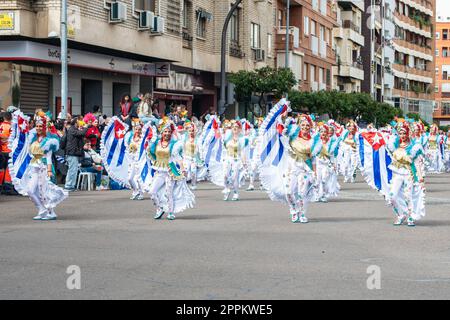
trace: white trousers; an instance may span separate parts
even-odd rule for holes
[[[137,162],[132,162],[129,166],[128,182],[132,191],[133,196],[139,195],[143,195],[143,188],[139,175],[139,167]]]
[[[302,215],[306,215],[307,205],[311,199],[314,189],[313,190],[314,184],[313,172],[306,163],[300,162],[295,162],[290,168],[287,173],[285,177],[286,195],[286,199],[289,205],[291,213],[292,214],[296,213]]]
[[[393,172],[390,191],[387,198],[387,202],[391,204],[396,215],[401,216],[405,216],[410,217],[413,213],[413,181],[411,176],[406,174],[400,174]]]
[[[163,210],[167,210],[167,213],[173,213],[174,209],[174,193],[173,195],[175,181],[171,178],[168,172],[162,170],[156,172],[153,178],[149,193],[151,198],[158,209]]]

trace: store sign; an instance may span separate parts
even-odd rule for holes
[[[159,69],[163,63],[149,63],[123,58],[94,53],[73,49],[68,49],[68,62],[69,66],[90,68],[99,70],[119,72],[150,76],[156,76],[160,77],[164,75]],[[61,57],[61,52],[59,47],[39,43],[28,41],[2,41],[0,44],[0,59],[4,59],[12,60],[17,59],[59,64]],[[169,76],[170,68],[170,63],[165,63],[166,67],[164,68],[165,72],[165,76]]]
[[[194,78],[189,74],[177,73],[174,71],[169,72],[169,77],[164,78],[156,77],[156,87],[157,89],[177,91],[192,92],[194,88],[192,84]]]
[[[14,12],[0,12],[0,30],[14,30]]]

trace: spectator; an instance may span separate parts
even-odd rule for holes
[[[0,157],[0,185],[2,185],[6,182],[10,183],[11,179],[9,175],[8,164],[10,150],[8,145],[8,141],[11,133],[11,126],[12,114],[9,112],[3,112],[1,115],[2,120],[0,124],[0,152],[1,150]]]
[[[120,105],[120,114],[118,115],[124,122],[128,121],[130,116],[130,112],[133,106],[132,103],[131,98],[129,94],[127,94],[122,97],[119,107]]]
[[[103,168],[102,164],[102,160],[100,156],[97,152],[93,150],[91,143],[87,140],[83,148],[84,150],[84,156],[81,161],[80,171],[83,172],[96,173],[96,190],[100,190],[102,176]]]
[[[65,149],[66,161],[68,165],[68,170],[65,183],[65,189],[68,191],[74,191],[76,186],[76,181],[80,158],[84,156],[83,147],[83,139],[85,136],[88,129],[87,127],[85,128],[80,127],[80,123],[76,117],[71,121],[71,125],[67,132],[67,138]]]
[[[145,123],[149,121],[152,116],[152,112],[151,107],[153,103],[151,94],[147,93],[143,98],[138,107],[137,114],[141,121]]]
[[[159,119],[161,118],[159,112],[159,104],[158,102],[154,102],[152,108],[152,114],[155,118]]]
[[[84,120],[88,127],[88,129],[86,133],[86,138],[90,140],[91,145],[95,150],[99,150],[99,144],[101,135],[98,126],[99,121],[98,120],[92,113],[89,113],[85,115]]]

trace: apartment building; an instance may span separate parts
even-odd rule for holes
[[[333,1],[325,0],[290,0],[289,47],[289,66],[293,71],[299,83],[299,89],[303,91],[308,91],[331,90],[333,87],[333,67],[336,63],[336,59],[333,44],[333,29],[338,26],[337,19],[337,7]],[[277,34],[276,43],[277,56],[276,63],[278,67],[285,67],[286,41],[286,1],[278,0],[278,5],[276,17],[276,30]]]
[[[363,91],[373,95],[374,99],[390,103],[400,108],[406,113],[419,113],[426,121],[431,121],[434,105],[434,45],[432,28],[435,17],[435,0],[365,0],[365,8],[363,28],[363,34],[366,40],[366,44],[362,51],[365,78],[363,82]]]
[[[333,37],[335,42],[336,62],[337,66],[333,66],[333,87],[337,90],[349,93],[354,92],[361,92],[362,82],[364,79],[364,74],[361,53],[361,49],[365,43],[364,37],[362,35],[362,20],[364,9],[364,3],[360,1],[337,0],[337,19],[338,27],[333,28]]]
[[[436,57],[436,81],[435,94],[436,106],[433,118],[434,122],[441,126],[445,126],[450,125],[450,12],[445,12],[439,13],[438,11],[436,22],[436,49],[435,53]]]
[[[173,102],[186,104],[190,112],[199,116],[211,106],[217,107],[220,65],[220,39],[225,18],[234,0],[211,1],[205,0],[68,0],[69,72],[69,111],[75,114],[89,112],[95,104],[102,106],[105,114],[117,114],[120,97],[126,93],[151,92],[160,103],[160,113]],[[14,92],[20,91],[20,104],[25,111],[30,112],[37,106],[48,108],[55,113],[59,112],[60,98],[60,57],[59,38],[61,1],[57,0],[0,0],[0,105],[4,107],[12,103]],[[273,29],[276,0],[248,0],[243,2],[230,23],[227,57],[227,71],[250,70],[267,65],[275,66]],[[228,104],[234,104],[233,95],[230,89]]]

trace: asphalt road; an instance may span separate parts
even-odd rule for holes
[[[344,185],[340,197],[325,204],[312,204],[309,209],[310,224],[291,224],[288,210],[282,204],[271,202],[263,191],[242,192],[240,202],[222,202],[220,189],[210,184],[201,184],[197,192],[197,207],[184,212],[174,221],[152,219],[154,212],[151,200],[129,201],[129,191],[75,192],[58,207],[59,220],[52,222],[36,222],[32,220],[36,210],[26,197],[0,196],[0,299],[439,299],[450,299],[450,175],[440,175],[427,178],[427,216],[414,228],[392,226],[394,216],[382,198],[360,181],[352,185]],[[81,290],[69,290],[66,284],[68,277],[67,268],[72,265],[79,266],[81,274]],[[381,288],[369,290],[367,284],[368,277],[379,275],[371,270],[379,270]],[[377,284],[371,277],[370,283]]]

